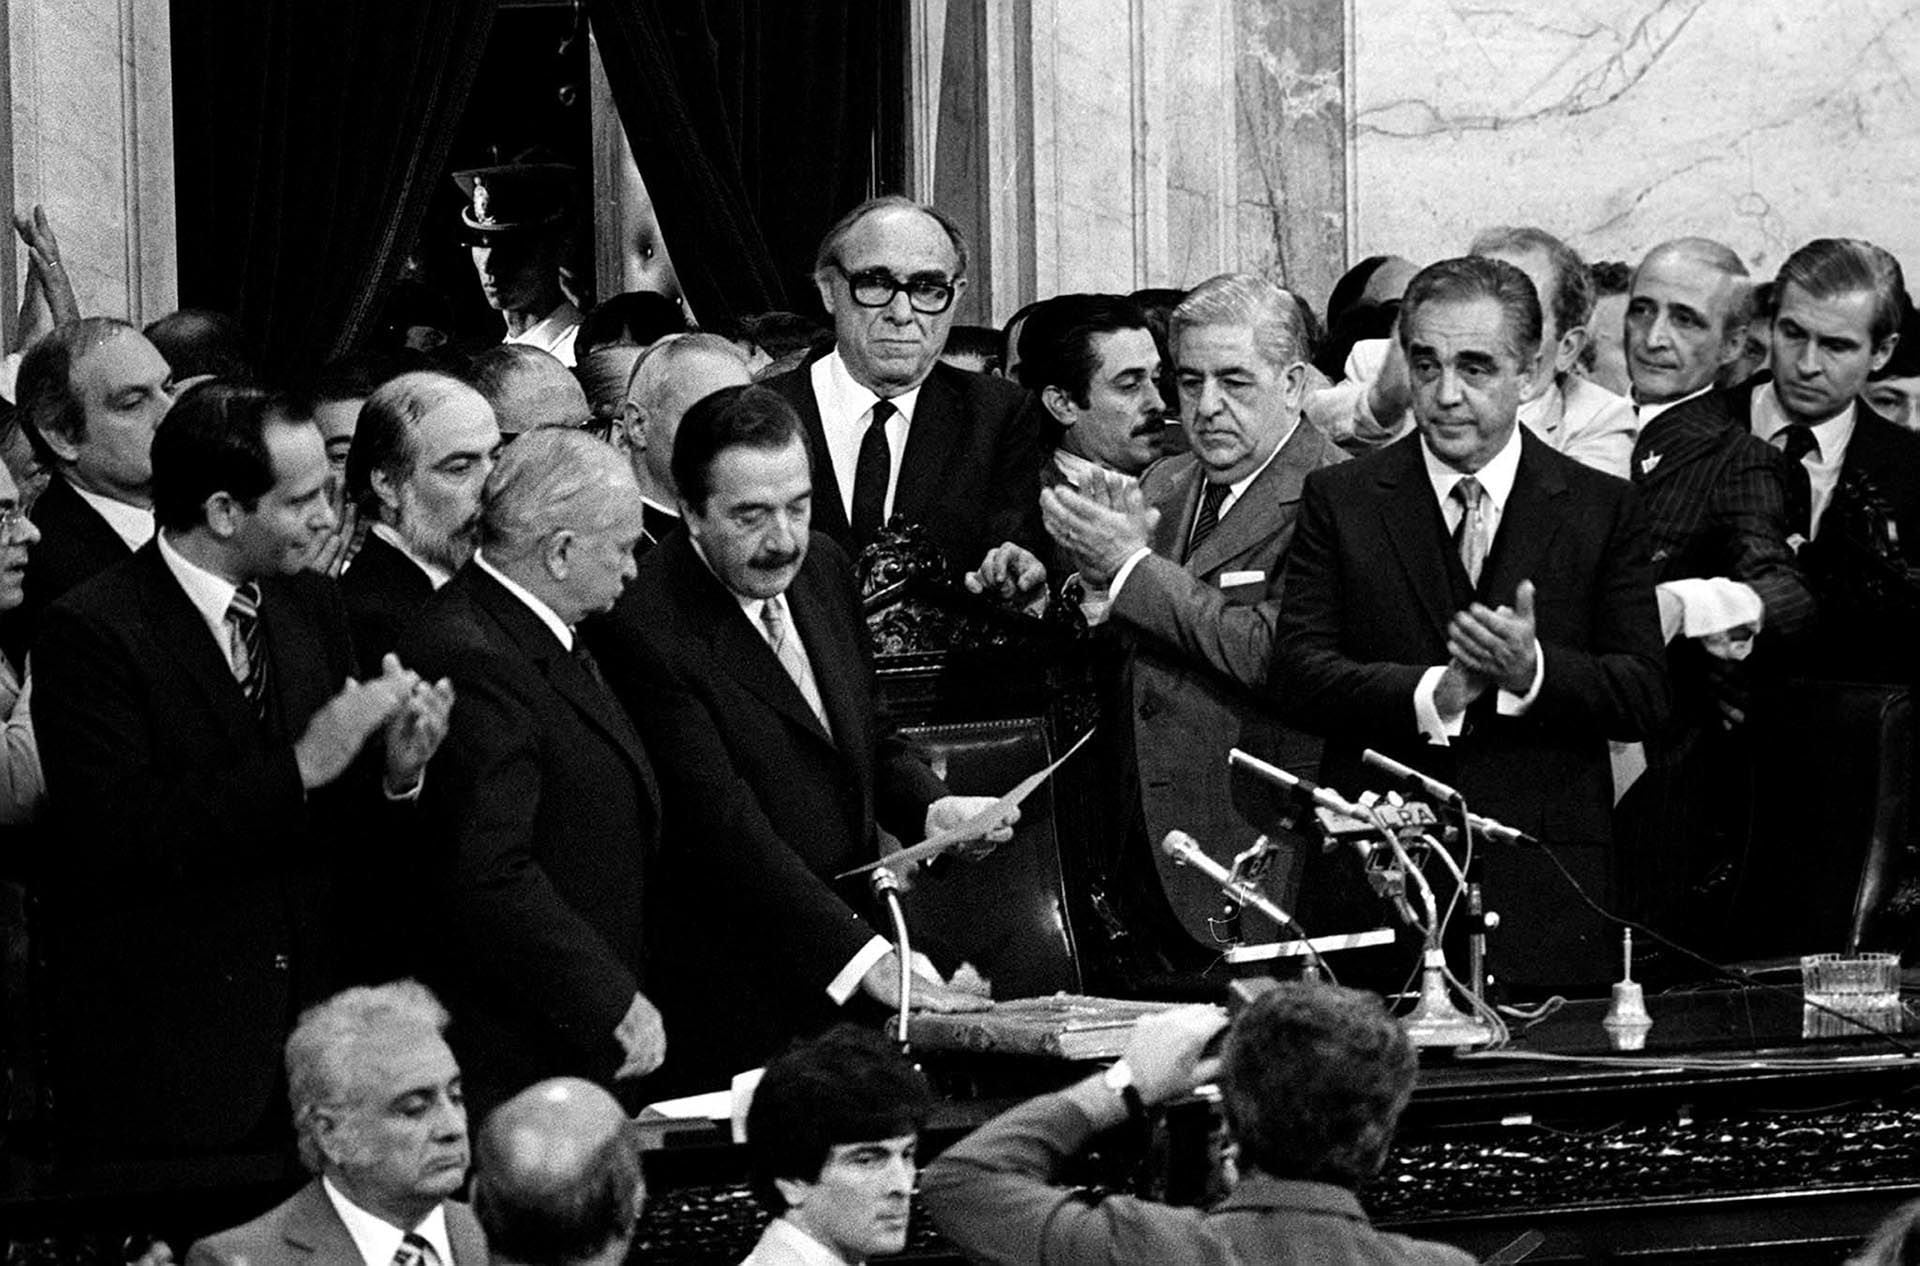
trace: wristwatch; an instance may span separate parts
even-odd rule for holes
[[[1134,1081],[1133,1070],[1123,1057],[1109,1067],[1102,1075],[1103,1085],[1121,1099],[1132,1122],[1142,1125],[1147,1119],[1147,1111],[1141,1095]]]

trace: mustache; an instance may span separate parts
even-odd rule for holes
[[[777,570],[799,562],[803,556],[803,551],[796,549],[795,550],[765,553],[754,556],[749,562],[749,566],[762,570]]]

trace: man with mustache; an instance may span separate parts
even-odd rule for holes
[[[1119,295],[1062,295],[1044,304],[1028,327],[1027,345],[1031,352],[1022,362],[1022,381],[1032,389],[1058,428],[1058,439],[1041,482],[1077,485],[1088,469],[1095,466],[1136,478],[1162,453],[1161,437],[1169,412],[1156,387],[1161,371],[1160,357],[1146,315],[1136,303]]]
[[[878,708],[870,646],[846,556],[829,538],[809,531],[815,488],[804,436],[794,408],[769,387],[723,388],[693,405],[676,434],[672,471],[686,528],[647,553],[637,579],[593,644],[671,789],[663,919],[683,921],[662,934],[658,978],[679,1074],[723,1085],[728,1074],[763,1062],[795,1036],[825,1029],[858,991],[890,1006],[896,1002],[897,961],[863,881],[833,878],[881,855],[881,828],[910,843],[964,821],[991,802],[951,794]],[[935,975],[915,987],[914,1003],[932,1010],[974,1009],[985,1002],[949,989]]]
[[[362,408],[345,465],[346,494],[371,527],[340,581],[357,651],[364,665],[375,665],[396,646],[404,627],[433,594],[470,558],[477,544],[482,490],[502,439],[491,408],[477,391],[447,374],[423,371],[403,374],[373,391]]]

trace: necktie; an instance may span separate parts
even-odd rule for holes
[[[598,685],[604,688],[607,683],[596,660],[576,631],[571,655],[587,674]]]
[[[1485,490],[1473,476],[1466,476],[1456,482],[1451,491],[1451,497],[1462,506],[1462,514],[1455,531],[1455,546],[1471,583],[1477,587],[1488,548],[1488,538]]]
[[[1209,482],[1204,485],[1202,498],[1196,512],[1188,543],[1187,554],[1189,558],[1218,525],[1221,506],[1231,489],[1230,485]]]
[[[403,1238],[392,1259],[391,1266],[438,1266],[439,1256],[430,1243],[417,1233],[409,1231]]]
[[[832,731],[824,709],[824,704],[799,637],[792,630],[786,617],[784,596],[775,596],[764,601],[761,611],[763,633],[781,665],[795,684],[823,729],[831,737]]]
[[[1800,462],[1810,454],[1818,461],[1821,455],[1820,446],[1809,425],[1795,423],[1783,428],[1781,434],[1783,438],[1782,449],[1788,459],[1795,462]]]
[[[264,719],[266,710],[268,662],[259,615],[260,591],[257,583],[247,582],[235,591],[226,615],[233,672],[258,717]]]
[[[891,473],[891,451],[885,425],[897,410],[890,401],[880,400],[873,407],[869,424],[859,446],[854,479],[851,526],[856,547],[863,548],[877,536],[883,526],[887,491]]]

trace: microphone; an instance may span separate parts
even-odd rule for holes
[[[1292,915],[1276,904],[1252,881],[1237,877],[1206,853],[1190,834],[1175,828],[1164,835],[1161,847],[1163,852],[1179,864],[1192,866],[1203,873],[1242,905],[1252,906],[1282,927],[1298,927]]]
[[[1448,804],[1459,804],[1464,798],[1457,790],[1421,771],[1392,758],[1372,748],[1362,751],[1362,762],[1371,765],[1398,779],[1418,785],[1432,798]]]
[[[1466,799],[1458,790],[1414,768],[1372,749],[1366,749],[1362,754],[1362,761],[1395,777],[1416,784],[1429,796],[1448,805],[1464,808]],[[1538,846],[1540,841],[1526,832],[1481,815],[1469,812],[1467,817],[1474,831],[1495,842],[1518,846]]]
[[[1229,752],[1229,764],[1253,772],[1294,792],[1307,795],[1318,805],[1334,813],[1364,821],[1371,821],[1370,811],[1349,801],[1330,789],[1299,777],[1284,769],[1254,757],[1236,747]]]

